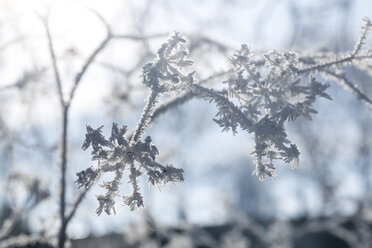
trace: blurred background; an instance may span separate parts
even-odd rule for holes
[[[357,40],[364,15],[372,18],[372,2],[365,0],[264,0],[260,1],[248,0],[126,0],[86,1],[0,0],[0,206],[0,241],[23,233],[50,236],[58,231],[59,153],[62,128],[59,101],[55,84],[46,35],[42,20],[49,12],[49,25],[61,74],[63,90],[66,95],[73,86],[74,77],[86,59],[105,37],[107,31],[100,18],[104,18],[115,34],[123,35],[123,38],[112,40],[96,58],[78,88],[71,107],[68,135],[67,201],[72,203],[77,195],[76,173],[94,164],[90,159],[90,152],[81,150],[87,123],[96,128],[104,124],[103,132],[108,136],[113,121],[134,128],[140,116],[148,92],[141,83],[142,66],[153,59],[155,53],[170,31],[176,30],[186,36],[197,79],[203,79],[229,69],[228,58],[243,42],[255,51],[279,50],[344,52],[352,49]],[[157,118],[147,132],[160,151],[160,161],[185,169],[185,181],[177,185],[169,185],[160,191],[156,188],[150,190],[144,177],[140,184],[146,207],[132,212],[117,199],[116,216],[96,215],[95,210],[98,204],[94,194],[103,190],[96,185],[88,192],[67,230],[72,247],[126,247],[163,247],[372,247],[372,119],[371,111],[351,93],[332,82],[328,91],[334,101],[320,99],[315,105],[318,112],[311,121],[302,119],[286,126],[289,136],[301,152],[299,169],[294,170],[277,162],[277,179],[260,182],[252,173],[254,169],[250,155],[253,146],[252,138],[248,133],[240,132],[234,136],[230,133],[224,133],[212,120],[217,111],[214,105],[195,98],[166,112]],[[349,72],[350,76],[366,95],[372,96],[372,76],[355,68]],[[226,76],[210,81],[210,87],[220,87]],[[124,179],[121,192],[127,194],[131,190]],[[366,44],[370,47],[372,39],[367,39]]]

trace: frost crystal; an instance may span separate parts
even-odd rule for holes
[[[188,77],[181,72],[182,68],[189,67],[194,63],[192,61],[187,59],[188,51],[183,45],[186,41],[184,37],[177,32],[175,32],[170,34],[167,42],[163,43],[161,47],[158,51],[157,56],[153,63],[149,63],[143,66],[143,82],[145,86],[150,88],[159,92],[179,91],[183,89],[184,81]]]
[[[301,84],[302,77],[298,72],[298,56],[295,52],[281,53],[274,50],[264,54],[264,66],[257,67],[252,54],[246,45],[242,45],[240,50],[236,51],[229,59],[232,65],[232,72],[227,82],[227,94],[222,94],[195,84],[190,86],[196,94],[211,102],[215,102],[219,110],[214,121],[222,127],[222,131],[230,130],[235,134],[239,128],[253,134],[255,145],[254,151],[251,153],[255,159],[256,168],[253,173],[263,180],[267,176],[275,178],[275,167],[272,160],[280,159],[294,167],[298,166],[300,153],[295,145],[288,140],[284,125],[285,121],[293,121],[301,116],[311,119],[311,115],[317,112],[311,107],[317,97],[331,98],[325,91],[330,85],[318,82],[314,76],[310,76],[310,82],[306,85]]]
[[[147,176],[147,180],[150,185],[156,185],[160,188],[169,182],[184,181],[182,169],[176,168],[169,164],[165,165],[156,162],[156,158],[159,154],[157,147],[153,144],[150,137],[146,137],[143,143],[141,138],[150,122],[159,96],[167,92],[181,89],[184,85],[188,84],[192,74],[186,75],[181,73],[182,68],[189,66],[193,63],[187,59],[187,50],[182,45],[186,41],[180,34],[175,32],[169,38],[161,47],[157,52],[157,56],[153,63],[146,64],[143,68],[143,84],[150,89],[150,94],[134,133],[128,138],[124,137],[129,127],[125,126],[119,129],[116,123],[114,123],[111,131],[111,135],[107,140],[102,134],[102,126],[96,129],[94,129],[87,124],[87,131],[85,140],[82,147],[85,151],[90,145],[93,149],[92,154],[92,160],[98,160],[98,168],[91,167],[81,172],[77,173],[78,178],[76,182],[81,186],[88,188],[97,181],[98,177],[103,173],[111,172],[115,174],[114,180],[98,185],[106,190],[105,194],[96,195],[99,205],[96,212],[99,216],[104,211],[109,215],[116,212],[114,206],[116,197],[119,196],[119,186],[122,182],[123,171],[127,168],[129,172],[129,182],[132,186],[133,190],[132,195],[123,197],[124,203],[129,206],[131,210],[144,205],[138,182],[138,178],[145,172]]]
[[[100,174],[110,172],[114,173],[115,177],[112,181],[104,182],[98,185],[108,191],[104,194],[96,195],[99,205],[96,212],[99,216],[103,210],[108,214],[115,211],[114,206],[116,197],[119,196],[119,188],[125,168],[129,169],[129,183],[133,186],[133,191],[132,195],[124,197],[124,203],[129,206],[132,211],[137,207],[143,206],[143,200],[138,183],[138,178],[142,173],[146,173],[149,184],[161,186],[169,182],[183,181],[183,170],[175,168],[171,165],[162,165],[155,161],[159,153],[157,148],[152,142],[150,137],[147,137],[144,142],[140,141],[136,143],[130,143],[128,139],[124,136],[128,126],[123,126],[122,128],[118,128],[115,122],[112,127],[111,135],[107,140],[101,133],[101,127],[94,129],[87,125],[87,134],[84,143],[89,145],[83,147],[87,148],[91,145],[93,149],[92,154],[93,159],[99,161],[99,166],[94,169],[91,167],[81,172],[77,173],[79,187],[88,187],[95,182]]]
[[[146,173],[148,184],[161,186],[169,182],[183,181],[183,170],[156,162],[159,152],[150,137],[141,140],[153,116],[159,96],[172,92],[180,95],[185,92],[189,95],[200,97],[216,104],[218,111],[214,120],[225,132],[230,130],[235,134],[240,129],[252,134],[254,141],[254,149],[251,153],[254,159],[255,167],[253,174],[263,181],[267,176],[273,178],[277,175],[274,160],[280,159],[294,168],[298,166],[300,153],[295,145],[287,138],[285,123],[304,117],[310,119],[318,112],[312,107],[317,98],[321,97],[332,100],[326,91],[330,84],[319,82],[312,72],[331,77],[348,88],[367,104],[372,107],[372,101],[351,82],[347,78],[345,73],[340,67],[353,63],[360,67],[367,66],[360,62],[370,60],[372,56],[371,51],[363,52],[362,48],[368,32],[372,26],[371,21],[366,17],[362,33],[353,51],[342,56],[306,56],[293,52],[270,51],[262,55],[251,52],[247,45],[243,45],[229,59],[231,66],[229,77],[224,83],[227,87],[219,91],[207,88],[194,81],[194,73],[185,74],[183,70],[194,63],[187,58],[189,52],[184,46],[185,38],[175,31],[161,46],[154,61],[143,66],[143,84],[151,91],[137,126],[131,135],[126,136],[127,126],[120,128],[114,122],[110,136],[107,140],[102,134],[101,127],[94,129],[87,125],[87,133],[82,148],[92,147],[92,160],[99,160],[96,168],[91,167],[77,174],[77,184],[88,188],[104,173],[111,172],[115,175],[113,180],[99,185],[107,190],[106,194],[97,195],[99,206],[96,214],[115,212],[115,199],[119,194],[119,188],[125,168],[129,173],[129,180],[134,192],[129,196],[123,196],[124,202],[131,210],[144,205],[137,178]]]

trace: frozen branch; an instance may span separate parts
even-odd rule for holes
[[[330,70],[324,70],[323,73],[327,76],[331,77],[335,82],[343,86],[349,90],[357,96],[357,98],[367,105],[372,111],[372,100],[367,96],[354,84],[343,74],[337,74],[337,73]]]
[[[57,86],[58,94],[61,106],[65,106],[65,102],[63,94],[62,85],[60,74],[55,53],[55,50],[49,26],[49,16],[50,12],[49,10],[47,17],[43,19],[42,20],[46,31],[48,43],[49,52],[52,62],[52,66],[54,74],[55,81]]]

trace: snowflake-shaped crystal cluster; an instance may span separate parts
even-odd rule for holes
[[[229,60],[233,66],[233,71],[229,78],[226,82],[228,86],[228,98],[237,103],[237,107],[246,118],[246,120],[241,127],[254,135],[255,146],[252,154],[255,159],[256,168],[254,174],[259,176],[260,180],[264,179],[266,175],[271,177],[275,177],[275,167],[272,160],[281,159],[290,164],[294,167],[298,167],[299,157],[299,152],[296,145],[291,143],[287,138],[284,126],[285,121],[293,121],[301,116],[311,119],[311,114],[318,113],[312,106],[318,96],[332,99],[325,91],[329,86],[329,84],[322,84],[313,76],[310,77],[310,82],[306,85],[301,84],[302,75],[298,74],[298,55],[293,52],[281,53],[277,51],[271,51],[263,55],[264,65],[259,67],[256,66],[257,62],[253,60],[254,54],[252,54],[246,45],[242,45],[240,50],[236,51]],[[223,115],[219,114],[220,118],[215,121],[225,129],[231,128],[233,132],[236,132],[236,124],[240,122],[229,119],[230,115]],[[226,123],[234,123],[228,127]]]
[[[97,181],[100,174],[111,172],[115,174],[113,181],[103,182],[100,186],[108,191],[104,194],[97,195],[99,206],[96,211],[99,216],[104,211],[108,214],[115,213],[115,199],[119,194],[119,186],[122,182],[123,173],[126,168],[129,172],[129,182],[134,190],[130,196],[124,196],[124,203],[129,206],[131,210],[144,205],[137,178],[146,172],[148,184],[161,187],[169,182],[174,182],[183,181],[183,170],[172,166],[171,164],[163,165],[155,161],[159,154],[158,150],[148,135],[143,142],[141,138],[150,122],[159,96],[167,92],[180,89],[187,78],[193,75],[182,75],[181,70],[185,67],[189,66],[193,63],[187,59],[188,50],[181,44],[185,43],[185,39],[177,32],[171,34],[168,40],[161,46],[153,63],[146,64],[143,68],[143,84],[150,89],[150,94],[140,119],[134,132],[127,139],[126,135],[128,129],[127,125],[120,128],[114,123],[112,127],[111,135],[107,140],[102,134],[102,126],[96,129],[94,129],[87,124],[87,134],[82,148],[85,150],[90,146],[92,147],[92,160],[98,160],[98,166],[89,168],[78,173],[77,183],[81,186],[88,188]]]
[[[169,164],[163,165],[155,161],[159,153],[157,148],[152,142],[150,136],[146,137],[144,142],[140,141],[135,143],[130,143],[125,134],[128,128],[124,126],[120,129],[115,122],[112,127],[111,135],[107,140],[102,134],[101,127],[94,129],[87,125],[87,134],[82,148],[85,150],[90,146],[92,147],[92,160],[99,160],[99,166],[96,168],[91,167],[78,173],[77,183],[81,186],[88,187],[97,180],[100,174],[110,172],[115,173],[113,181],[103,182],[100,186],[108,191],[104,194],[97,195],[99,206],[96,212],[99,216],[103,210],[108,214],[115,211],[114,207],[115,199],[119,194],[119,185],[121,184],[123,173],[126,168],[129,170],[129,181],[133,187],[133,191],[132,195],[124,197],[124,203],[129,206],[132,211],[135,207],[143,206],[143,198],[139,190],[137,178],[145,172],[146,173],[149,184],[160,186],[169,182],[183,181],[183,170],[176,168]]]

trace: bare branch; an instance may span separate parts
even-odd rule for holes
[[[0,45],[0,52],[4,50],[10,46],[17,43],[24,41],[26,38],[26,36],[21,36],[17,37],[4,43],[5,44]]]
[[[87,60],[82,67],[79,73],[75,76],[74,85],[72,89],[71,88],[70,96],[68,102],[68,104],[71,104],[71,102],[74,96],[76,90],[80,82],[87,70],[94,60],[97,55],[104,49],[110,40],[111,38],[110,34],[108,34],[108,35],[93,52],[88,58]]]
[[[150,39],[159,38],[167,37],[168,35],[168,33],[158,33],[160,34],[144,35],[140,35],[122,34],[113,34],[112,37],[114,39],[126,39],[138,41],[146,40]]]
[[[69,214],[66,217],[66,223],[70,223],[69,222],[74,216],[78,208],[85,197],[90,188],[89,186],[88,188],[84,188],[82,192],[81,191],[79,195],[76,199]]]
[[[73,98],[76,90],[81,80],[85,74],[87,70],[92,63],[96,57],[106,46],[111,39],[112,37],[112,33],[111,29],[109,25],[103,17],[103,16],[98,13],[97,11],[90,7],[86,5],[82,5],[86,8],[92,12],[102,23],[105,26],[106,30],[106,37],[92,53],[87,59],[83,65],[80,71],[76,74],[73,87],[70,92],[70,96],[68,100],[68,105],[70,105]]]
[[[59,70],[55,53],[55,50],[49,26],[49,21],[50,9],[46,18],[42,18],[43,17],[39,16],[41,18],[44,25],[46,31],[48,43],[49,52],[52,62],[55,80],[57,87],[59,97],[61,106],[65,106],[65,101],[63,95],[62,84]]]

